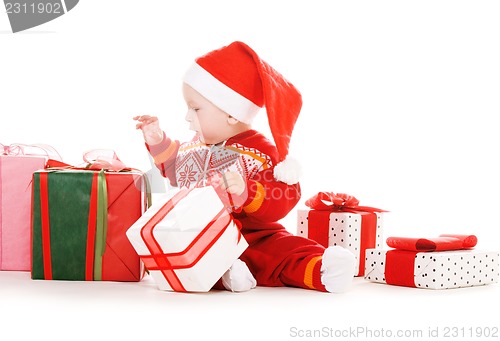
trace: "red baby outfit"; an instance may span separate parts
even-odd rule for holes
[[[182,144],[165,136],[160,144],[152,146],[146,145],[162,175],[168,178],[172,186],[182,187],[205,186],[212,176],[230,171],[239,173],[246,181],[246,191],[234,200],[238,207],[232,214],[235,220],[241,222],[241,230],[250,247],[239,258],[245,262],[260,286],[291,286],[326,291],[320,279],[321,261],[325,248],[317,242],[289,233],[278,221],[286,216],[295,206],[300,198],[300,184],[291,185],[275,180],[273,173],[274,166],[278,163],[278,152],[275,146],[260,133],[254,130],[248,130],[231,138],[220,145],[205,146],[196,136],[192,141]]]

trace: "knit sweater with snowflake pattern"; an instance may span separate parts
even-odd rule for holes
[[[230,171],[237,172],[246,180],[246,189],[240,197],[234,199],[240,208],[233,211],[233,216],[244,224],[241,230],[256,228],[265,228],[266,223],[276,222],[287,215],[300,199],[300,184],[290,185],[274,179],[273,170],[278,161],[278,153],[276,147],[263,135],[255,130],[251,129],[232,137],[220,145],[204,145],[196,135],[191,141],[183,143],[169,138],[165,135],[161,143],[156,145],[146,145],[156,165],[164,177],[168,178],[172,186],[191,188],[195,186],[204,186],[212,176]]]

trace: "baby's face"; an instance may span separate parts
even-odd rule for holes
[[[232,133],[229,129],[229,115],[220,109],[187,84],[183,83],[183,96],[188,107],[188,111],[185,118],[188,123],[189,121],[189,129],[195,131],[199,136],[202,142],[206,144],[217,144],[231,137]]]

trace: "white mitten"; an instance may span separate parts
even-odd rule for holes
[[[340,246],[330,246],[325,251],[322,258],[321,275],[321,281],[327,291],[334,293],[340,293],[346,291],[351,285],[355,275],[356,259],[352,252]]]
[[[239,259],[237,259],[222,277],[222,281],[223,285],[227,290],[235,292],[240,292],[247,291],[256,287],[256,281],[245,263]]]

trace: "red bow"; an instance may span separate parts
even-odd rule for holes
[[[343,211],[352,211],[352,210],[368,212],[387,212],[387,211],[372,207],[364,206],[359,206],[359,200],[353,196],[343,193],[323,192],[319,192],[305,202],[305,205],[315,210],[328,211],[338,212]]]
[[[118,172],[125,171],[136,170],[126,166],[118,157],[116,153],[112,150],[102,149],[96,149],[85,152],[83,155],[83,159],[85,163],[79,166],[73,166],[69,164],[62,162],[58,160],[49,159],[47,163],[47,168],[55,170],[73,169],[84,170],[101,170]]]
[[[358,277],[364,274],[365,261],[364,252],[367,248],[374,248],[376,245],[376,239],[377,219],[376,212],[387,212],[377,208],[363,206],[359,206],[359,201],[353,196],[343,193],[319,192],[304,203],[313,210],[308,213],[309,227],[308,237],[319,242],[322,246],[329,247],[329,230],[320,227],[328,226],[331,212],[347,212],[361,215],[360,245],[361,249],[359,260],[359,270]]]
[[[443,234],[436,238],[425,238],[391,237],[387,238],[386,242],[389,247],[401,250],[421,252],[430,251],[436,251],[457,250],[473,248],[477,243],[477,237],[474,235],[444,234]]]

